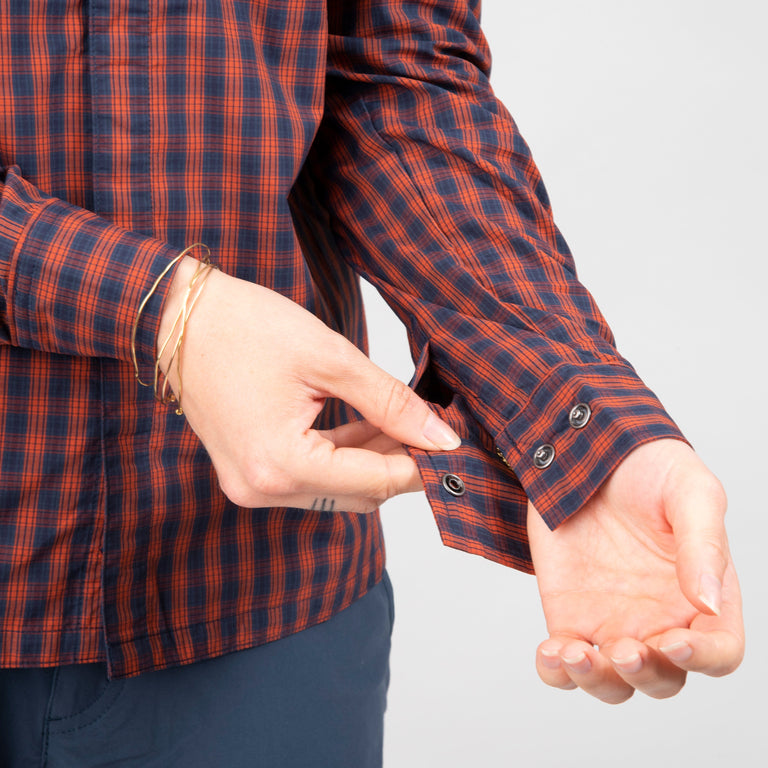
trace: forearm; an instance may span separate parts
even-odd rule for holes
[[[141,301],[177,251],[165,243],[127,231],[86,210],[43,194],[21,177],[16,167],[5,169],[0,195],[0,288],[2,304],[0,330],[3,343],[66,355],[114,358],[131,361],[131,334]],[[161,282],[142,312],[136,336],[136,351],[145,375],[153,360],[160,312],[172,275]]]
[[[352,265],[378,288],[407,327],[422,390],[456,406],[454,411],[478,437],[488,462],[501,463],[497,450],[513,470],[507,482],[520,484],[551,526],[579,510],[632,449],[650,440],[681,435],[661,405],[617,351],[608,325],[577,276],[571,255],[555,225],[540,175],[513,120],[495,98],[487,80],[488,58],[473,4],[458,1],[438,5],[409,1],[360,7],[340,2],[332,26],[327,114],[305,172],[299,215],[311,219],[317,206],[325,207],[337,248]],[[570,412],[582,403],[592,410],[586,424],[573,428]],[[536,455],[542,446],[554,446],[554,459],[543,467]]]

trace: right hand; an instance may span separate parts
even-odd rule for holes
[[[232,502],[245,507],[285,506],[330,511],[371,512],[387,499],[401,493],[423,489],[416,464],[403,447],[403,443],[426,450],[451,450],[459,445],[459,439],[410,388],[374,365],[358,348],[299,305],[270,289],[214,271],[209,277],[186,325],[181,361],[182,406],[189,423],[209,453],[224,493]],[[158,346],[168,337],[198,262],[187,256],[178,267],[165,306],[158,335]],[[327,397],[337,397],[355,407],[365,420],[324,431],[311,428]],[[175,393],[179,391],[175,363],[166,371],[173,338],[160,362]]]
[[[539,647],[536,664],[542,680],[555,687],[569,689],[577,686],[605,702],[618,703],[627,699],[638,689],[658,699],[674,695],[683,687],[688,671],[718,676],[734,672],[743,657],[745,640],[739,585],[729,551],[724,520],[727,503],[721,484],[689,446],[679,440],[663,439],[639,446],[623,460],[600,489],[581,509],[551,532],[533,505],[529,503],[528,534],[549,636]]]

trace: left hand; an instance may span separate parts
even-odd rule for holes
[[[537,648],[537,669],[544,682],[563,689],[579,687],[603,701],[620,704],[638,690],[657,698],[672,696],[684,686],[687,670],[718,676],[732,672],[741,662],[744,650],[744,634],[739,586],[730,555],[723,521],[727,500],[720,484],[688,446],[676,440],[661,440],[638,447],[625,459],[595,496],[580,510],[554,531],[550,531],[533,506],[529,505],[528,530],[540,594],[550,637]]]
[[[286,506],[323,512],[370,513],[391,496],[424,488],[415,462],[403,448],[403,443],[426,450],[453,450],[461,440],[414,391],[373,364],[358,348],[299,304],[263,286],[216,271],[208,274],[203,288],[189,294],[199,263],[188,256],[180,262],[167,295],[158,335],[159,361],[190,425],[208,452],[224,494],[235,504],[248,508]],[[319,432],[312,426],[328,397],[336,397],[355,407],[365,420]],[[183,349],[171,363],[180,329],[175,321],[191,294],[195,308],[185,326]]]

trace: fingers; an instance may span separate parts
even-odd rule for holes
[[[351,447],[374,451],[381,454],[396,454],[407,455],[407,451],[401,442],[383,433],[377,428],[365,421],[358,421],[349,423],[333,429],[318,431],[321,436],[332,443],[337,448]]]
[[[359,420],[331,429],[318,431],[320,435],[334,444],[337,448],[346,447],[360,447],[365,445],[378,436],[382,434],[379,429],[367,421],[363,420]],[[397,442],[390,438],[393,443]]]
[[[539,676],[548,685],[565,690],[579,688],[606,703],[616,704],[627,700],[637,690],[651,697],[661,699],[676,695],[684,686],[688,672],[696,672],[714,676],[721,676],[732,673],[742,660],[744,651],[743,634],[728,630],[703,631],[675,629],[652,641],[656,647],[628,637],[599,650],[583,641],[565,637],[551,637],[538,647],[536,663]]]
[[[583,641],[570,638],[553,637],[540,645],[537,655],[537,669],[542,680],[547,684],[566,690],[578,687],[602,701],[612,704],[622,703],[632,696],[634,689],[614,671],[609,660],[591,645]]]
[[[237,466],[215,466],[222,490],[234,503],[247,508],[286,506],[324,512],[346,512],[371,513],[386,500],[396,495],[423,490],[423,484],[416,463],[398,443],[361,423],[325,432],[308,431],[294,446],[292,466],[287,470],[276,463],[265,460],[250,465],[248,474],[237,471]],[[358,440],[363,440],[365,447],[354,447]],[[333,442],[334,437],[342,447]]]
[[[566,690],[578,688],[606,703],[619,704],[630,698],[636,690],[654,698],[666,698],[676,695],[685,684],[686,672],[657,650],[635,640],[625,639],[609,647],[598,650],[591,645],[580,640],[553,637],[541,644],[537,654],[537,669],[542,680],[549,685]]]
[[[423,486],[416,462],[406,453],[399,454],[379,453],[375,451],[352,447],[336,448],[319,447],[314,455],[318,458],[312,463],[298,480],[309,488],[320,490],[335,490],[349,496],[352,495],[378,499],[380,503],[398,494],[422,490]]]
[[[402,443],[427,450],[452,450],[460,446],[460,439],[450,427],[433,413],[425,402],[409,387],[380,369],[356,348],[349,344],[342,347],[338,365],[333,377],[327,384],[330,393],[342,399],[358,410],[368,422]]]
[[[686,671],[677,666],[657,650],[635,640],[625,639],[604,650],[615,672],[627,685],[653,698],[662,699],[676,695],[683,687],[686,681]]]
[[[363,420],[334,429],[318,433],[308,433],[307,438],[314,445],[310,449],[312,456],[306,464],[308,468],[303,479],[314,488],[325,489],[333,488],[344,492],[378,499],[379,503],[398,494],[423,490],[423,484],[416,463],[400,443]]]
[[[702,673],[712,676],[721,676],[732,673],[739,665],[743,657],[743,643],[739,637],[730,632],[720,631],[719,632],[699,633],[694,632],[680,633],[666,638],[659,650],[669,661],[683,670]]]
[[[693,619],[690,628],[675,628],[642,642],[633,638],[624,638],[598,649],[582,640],[566,636],[554,636],[543,642],[538,649],[536,662],[539,675],[546,684],[565,690],[579,688],[605,702],[619,703],[627,699],[636,690],[655,698],[665,698],[677,694],[685,683],[687,671],[716,676],[730,674],[739,666],[744,654],[744,633],[739,585],[733,565],[729,562],[724,575],[722,610],[720,617],[701,613]]]
[[[730,562],[724,575],[722,610],[719,616],[699,615],[692,623],[690,629],[681,628],[668,631],[652,641],[669,661],[684,670],[718,676],[729,674],[737,668],[743,659],[745,642],[740,590],[734,567]]]

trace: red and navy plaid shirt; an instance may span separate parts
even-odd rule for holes
[[[408,328],[418,387],[465,440],[452,453],[415,453],[444,543],[529,571],[525,526],[526,499],[531,498],[552,527],[579,509],[627,453],[643,442],[680,433],[613,344],[611,333],[577,277],[568,247],[554,225],[543,184],[514,123],[488,86],[489,56],[479,25],[479,3],[468,0],[268,0],[173,3],[156,0],[0,0],[0,666],[36,666],[106,660],[115,677],[197,660],[276,639],[328,618],[365,592],[382,575],[383,551],[379,517],[285,509],[241,510],[221,495],[207,454],[183,420],[137,385],[130,362],[130,332],[139,304],[160,272],[184,246],[202,240],[225,271],[280,291],[365,348],[358,274],[375,284]],[[157,327],[169,275],[143,314],[137,346],[145,376],[153,363]],[[323,415],[326,426],[351,417],[338,402]]]

